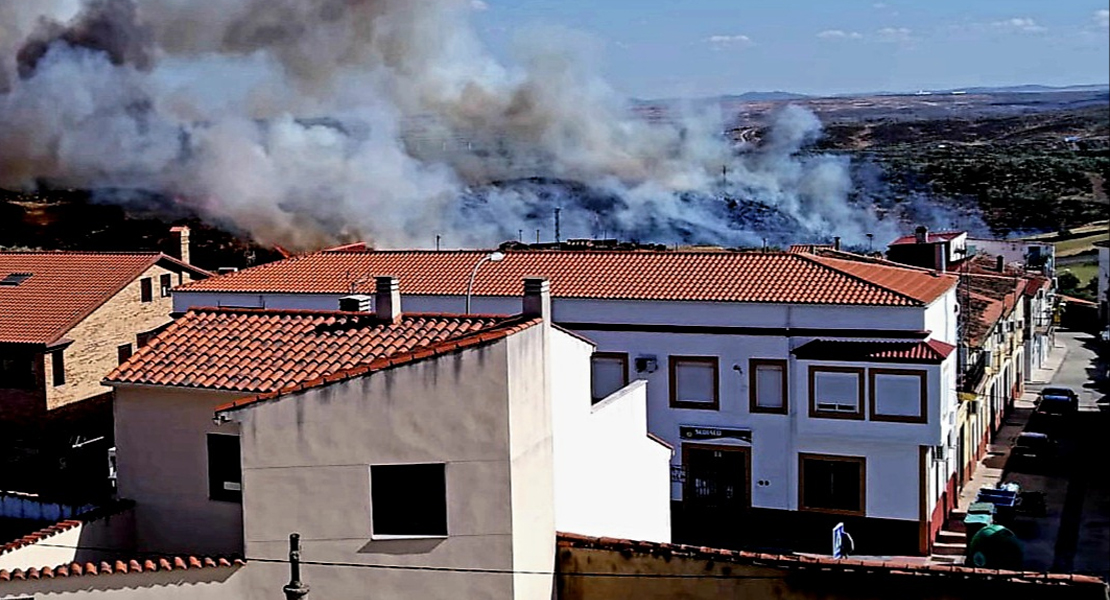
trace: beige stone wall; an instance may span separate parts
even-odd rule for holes
[[[168,323],[172,309],[172,297],[161,297],[159,281],[161,275],[170,274],[175,286],[179,279],[178,272],[169,270],[159,265],[154,265],[70,330],[65,337],[74,340],[64,351],[66,378],[65,385],[53,386],[54,355],[47,354],[45,362],[45,376],[47,408],[53,409],[111,391],[111,388],[101,385],[101,380],[118,365],[118,346],[130,343],[133,351],[137,350],[136,335]],[[141,303],[141,278],[152,278],[152,302]]]

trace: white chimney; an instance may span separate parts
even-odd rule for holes
[[[177,258],[186,263],[190,263],[190,228],[186,226],[175,226],[170,229],[171,234],[177,239],[179,247]]]
[[[945,273],[947,270],[947,260],[948,244],[944,243],[934,243],[935,265],[936,273]]]
[[[536,318],[542,318],[547,325],[551,323],[551,304],[550,285],[548,280],[544,278],[530,277],[524,279],[524,294],[522,306],[522,316]]]
[[[394,277],[389,276],[375,277],[376,290],[375,295],[375,312],[378,319],[394,323],[399,322],[402,316],[401,305],[401,299],[398,280]]]

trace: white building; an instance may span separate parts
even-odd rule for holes
[[[551,325],[547,281],[526,280],[523,311],[518,317],[402,313],[396,279],[378,280],[377,312],[214,308],[189,311],[107,378],[117,390],[116,415],[120,495],[135,503],[133,513],[118,522],[133,528],[133,543],[120,554],[183,556],[185,561],[224,558],[224,578],[208,598],[261,598],[279,595],[289,573],[285,561],[289,534],[300,533],[313,598],[362,598],[371,589],[375,597],[551,599],[557,530],[660,541],[669,541],[669,447],[646,435],[645,384],[637,381],[594,403],[588,385],[593,343]],[[75,591],[65,581],[42,580],[30,591],[72,597],[101,597],[127,569]],[[175,583],[156,581],[129,598],[181,597]],[[29,567],[72,568],[58,564],[14,564],[24,580]],[[32,544],[17,561],[45,560]],[[368,298],[353,297],[345,308],[364,308]],[[247,567],[227,559],[245,556]]]
[[[322,309],[350,292],[372,293],[375,276],[392,275],[405,282],[407,306],[422,311],[460,311],[467,305],[466,293],[473,276],[472,309],[479,314],[512,312],[515,283],[525,276],[542,276],[552,280],[554,322],[595,340],[594,396],[604,396],[636,377],[647,381],[649,429],[676,449],[671,489],[677,533],[702,544],[769,543],[827,551],[828,527],[843,520],[853,529],[862,552],[924,552],[953,500],[948,492],[955,473],[956,364],[954,352],[957,312],[954,276],[877,260],[860,261],[800,254],[712,252],[614,252],[518,251],[490,260],[486,252],[370,252],[346,250],[302,256],[187,286],[174,295],[177,311],[204,305]]]

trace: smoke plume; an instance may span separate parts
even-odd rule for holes
[[[489,245],[541,227],[549,239],[552,208],[562,207],[563,236],[609,235],[655,242],[752,244],[763,238],[804,240],[839,235],[849,241],[894,234],[895,224],[853,199],[847,159],[802,151],[821,131],[816,117],[800,108],[781,111],[765,141],[757,147],[737,146],[724,136],[720,115],[678,111],[659,122],[641,118],[591,70],[580,39],[566,32],[537,33],[519,46],[513,67],[500,64],[480,44],[471,25],[471,2],[457,0],[0,0],[0,187],[31,189],[40,186],[152,191],[176,197],[203,214],[246,230],[258,241],[305,249],[338,240],[364,238],[380,246],[428,245],[437,233],[455,245]]]

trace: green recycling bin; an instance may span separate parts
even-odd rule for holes
[[[966,539],[970,541],[984,528],[993,524],[993,515],[981,513],[968,513],[964,518],[963,523],[964,523]]]
[[[1021,541],[1016,537],[1012,531],[1001,525],[992,524],[981,528],[970,540],[968,544],[966,561],[969,566],[1002,569],[1020,570],[1023,566],[1023,546]]]
[[[967,511],[968,514],[988,514],[993,517],[996,513],[997,508],[992,502],[977,502],[970,505]]]

